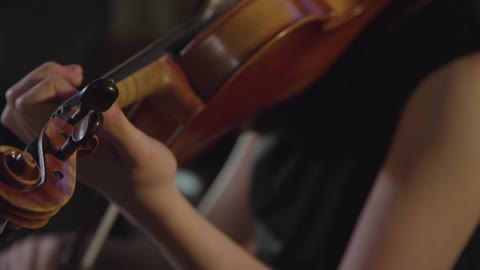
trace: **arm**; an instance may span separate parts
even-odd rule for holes
[[[245,131],[238,137],[234,146],[220,171],[197,206],[197,211],[217,228],[249,252],[253,252],[255,247],[254,220],[249,198],[251,173],[255,158],[262,143],[260,136],[252,131]],[[110,267],[136,267],[152,269],[171,269],[152,242],[143,238],[131,239],[108,239],[95,265],[95,269],[104,269]],[[142,250],[136,257],[129,256],[132,249]]]
[[[221,233],[196,212],[179,192],[172,186],[171,190],[166,188],[154,193],[136,196],[135,200],[123,205],[123,209],[125,213],[132,221],[136,223],[157,241],[168,256],[173,259],[175,265],[188,269],[267,269],[252,257],[239,246],[235,244],[226,236]]]
[[[409,101],[400,123],[390,152],[357,227],[342,265],[342,269],[452,269],[457,259],[477,225],[480,214],[480,167],[478,162],[480,155],[480,68],[480,55],[476,54],[456,61],[439,70],[427,78],[418,88]]]
[[[244,131],[238,138],[228,158],[215,179],[198,205],[198,211],[218,228],[238,243],[239,243],[248,250],[253,251],[255,242],[254,227],[254,218],[250,198],[250,190],[253,168],[255,161],[263,142],[259,134],[252,131]]]
[[[250,183],[252,167],[259,148],[262,144],[262,140],[258,134],[252,131],[246,131],[240,135],[222,169],[200,202],[197,210],[210,222],[232,239],[250,252],[254,250],[255,239],[253,226],[254,222],[249,199]],[[126,238],[111,238],[107,240],[95,263],[95,269],[125,268],[156,269],[172,269],[153,242],[142,237]],[[14,265],[19,269],[58,269],[62,251],[71,242],[71,238],[60,234],[48,235],[30,236],[25,240],[16,242],[14,246],[0,253],[0,265]],[[136,251],[136,256],[130,256],[132,249]],[[19,257],[23,258],[21,266],[18,262]],[[35,265],[31,265],[35,262],[39,262]]]
[[[175,265],[189,269],[267,269],[264,265],[238,246],[202,217],[190,204],[177,189],[174,180],[176,169],[176,162],[171,152],[165,146],[134,127],[126,118],[118,106],[114,106],[104,114],[105,120],[100,135],[102,143],[99,149],[90,157],[83,160],[78,168],[83,174],[81,179],[111,200],[118,204],[122,212],[154,239],[162,248]],[[7,98],[8,104],[2,115],[2,123],[9,128],[25,141],[29,141],[38,133],[38,129],[45,121],[49,113],[60,102],[74,93],[74,88],[81,82],[81,68],[77,66],[71,69],[54,63],[48,63],[34,71],[9,90]],[[49,105],[46,110],[44,105]]]

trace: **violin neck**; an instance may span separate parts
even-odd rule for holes
[[[113,79],[119,91],[117,103],[120,107],[125,108],[129,107],[128,112],[129,117],[138,127],[151,136],[169,145],[175,140],[177,134],[191,119],[205,108],[205,103],[192,88],[187,78],[176,60],[175,50],[160,42],[156,42],[128,60],[123,64],[104,76],[102,78]],[[171,53],[166,53],[167,49]],[[129,106],[135,104],[137,106]]]
[[[172,88],[187,88],[191,90],[187,79],[176,62],[178,53],[197,33],[203,29],[208,22],[206,19],[198,21],[195,17],[191,20],[173,30],[128,59],[120,65],[102,77],[114,80],[119,90],[119,97],[117,103],[123,108],[143,99],[143,98],[160,94]]]
[[[116,80],[116,84],[119,90],[119,96],[117,102],[120,107],[124,108],[147,97],[163,95],[169,92],[175,91],[180,92],[193,92],[185,76],[170,54],[166,54],[159,57],[155,60],[139,69],[134,71],[127,76],[119,80]]]
[[[188,21],[173,29],[159,39],[128,59],[122,64],[103,76],[103,78],[113,79],[116,83],[119,90],[118,104],[124,108],[146,97],[161,93],[172,87],[186,87],[189,83],[183,72],[176,61],[179,56],[181,50],[201,31],[213,20],[227,10],[230,5],[222,4],[215,12],[206,16],[194,16]]]

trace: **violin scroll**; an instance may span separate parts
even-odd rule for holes
[[[5,182],[12,187],[17,189],[26,191],[37,185],[40,180],[40,169],[30,153],[21,151],[15,148],[6,146],[0,146],[0,180]]]
[[[115,101],[118,96],[118,91],[113,81],[104,79],[94,81],[88,85],[80,92],[60,105],[54,113],[37,138],[30,143],[24,151],[8,146],[0,146],[0,217],[0,239],[10,239],[12,233],[20,228],[35,229],[42,227],[69,201],[75,188],[76,176],[76,162],[77,154],[94,151],[98,144],[98,139],[96,134],[103,122],[102,112],[106,111]]]

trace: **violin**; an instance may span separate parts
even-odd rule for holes
[[[14,231],[20,228],[35,229],[42,227],[68,202],[75,189],[77,157],[94,150],[99,142],[95,134],[102,123],[101,113],[115,102],[124,108],[134,124],[148,134],[168,145],[181,165],[206,149],[222,136],[238,127],[259,113],[300,93],[324,74],[336,61],[368,24],[391,4],[392,0],[242,0],[221,13],[207,20],[194,20],[182,30],[152,44],[110,72],[88,85],[79,93],[64,103],[55,111],[37,139],[31,142],[24,151],[7,146],[0,146],[0,215],[3,219],[0,227],[4,239],[8,239]]]

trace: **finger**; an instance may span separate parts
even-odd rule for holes
[[[156,140],[136,128],[125,116],[119,106],[116,104],[105,113],[104,114],[104,123],[101,130],[101,136],[114,146],[120,159],[122,159],[124,164],[128,164],[132,168],[144,163],[147,160],[157,159],[159,156],[172,155],[168,148]],[[176,164],[171,164],[172,166],[176,166]],[[175,162],[174,158],[170,159]]]
[[[50,235],[44,236],[30,236],[13,244],[9,249],[0,253],[0,265],[2,270],[6,269],[39,270],[58,269],[59,263],[61,258],[63,243],[64,239],[60,236]]]
[[[9,268],[6,269],[22,269],[26,270],[35,269],[34,267],[35,255],[36,257],[34,243],[30,237],[19,241],[10,247],[8,251],[5,255],[5,259],[7,260]]]
[[[53,62],[47,62],[31,72],[14,85],[9,89],[7,91],[5,95],[6,97],[7,103],[14,103],[17,98],[24,93],[41,81],[48,77],[59,77],[64,79],[74,86],[79,86],[83,79],[83,71],[80,65],[71,65],[63,66],[57,63]]]
[[[19,139],[25,143],[29,142],[34,138],[38,136],[39,132],[37,131],[41,129],[40,124],[36,124],[34,128],[33,126],[25,123],[31,123],[28,121],[17,111],[12,107],[14,106],[7,105],[2,114],[1,119],[2,124],[15,134]]]
[[[65,100],[78,92],[74,86],[66,79],[55,76],[49,76],[40,82],[23,94],[18,97],[17,98],[14,103],[17,110],[23,112],[27,112],[32,110],[35,106],[31,105],[47,104],[51,104],[53,109],[57,105],[61,103]],[[47,112],[51,114],[51,111]]]
[[[35,269],[58,269],[61,259],[62,254],[62,250],[64,246],[64,239],[58,236],[48,235],[40,238],[39,239],[40,244],[37,250],[37,256],[38,260]]]
[[[1,119],[3,125],[15,133],[22,141],[27,142],[36,137],[48,119],[53,110],[63,101],[78,91],[68,82],[64,79],[57,77],[48,77],[39,83],[22,95],[16,99],[14,103],[7,104],[2,114]]]

